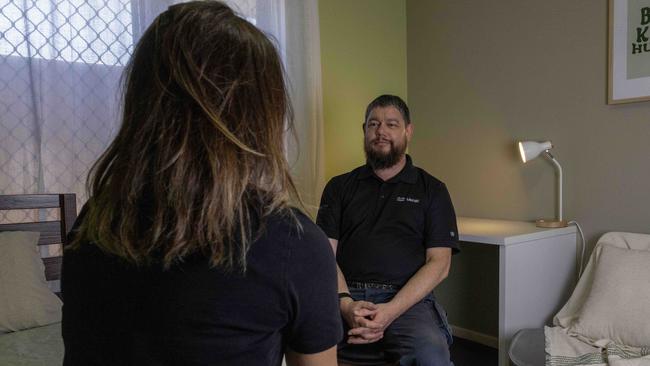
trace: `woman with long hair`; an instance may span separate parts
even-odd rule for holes
[[[291,205],[300,202],[285,159],[283,144],[287,120],[291,126],[291,110],[278,53],[266,35],[218,1],[200,1],[174,5],[157,17],[141,38],[124,75],[123,115],[121,127],[115,139],[89,173],[89,200],[80,214],[65,251],[62,277],[65,365],[279,365],[285,353],[289,363],[304,365],[336,365],[336,345],[342,336],[336,285],[336,269],[333,254],[325,235],[302,213]]]

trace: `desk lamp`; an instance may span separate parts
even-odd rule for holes
[[[563,208],[562,203],[563,199],[562,186],[562,167],[549,150],[553,147],[552,143],[549,141],[542,142],[530,141],[519,141],[518,146],[522,161],[525,163],[536,158],[542,153],[546,157],[553,163],[557,170],[558,186],[558,209],[559,217],[556,219],[540,219],[536,221],[536,225],[539,227],[551,228],[566,227],[568,222],[563,219]]]

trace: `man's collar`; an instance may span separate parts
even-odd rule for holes
[[[412,158],[406,153],[406,160],[405,165],[401,171],[396,175],[387,181],[387,182],[391,183],[402,182],[413,184],[417,182],[417,171],[412,162]],[[381,180],[381,179],[377,177],[372,168],[367,162],[363,167],[362,167],[357,179],[365,179],[371,177],[376,177]]]
[[[406,156],[406,163],[402,170],[394,177],[389,180],[390,182],[397,181],[401,181],[406,183],[415,184],[417,181],[417,169],[413,166],[412,159],[407,153]]]
[[[374,172],[371,166],[367,163],[363,166],[362,166],[359,174],[356,178],[360,180],[375,176]]]

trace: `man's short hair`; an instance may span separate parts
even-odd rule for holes
[[[378,107],[386,107],[391,106],[399,110],[406,124],[410,124],[410,114],[409,109],[406,103],[399,97],[394,95],[384,94],[374,99],[367,107],[365,115],[364,124],[367,122],[369,117],[372,110]]]

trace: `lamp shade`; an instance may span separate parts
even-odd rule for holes
[[[550,141],[541,142],[531,141],[520,141],[518,144],[521,158],[524,163],[531,160],[536,158],[541,153],[554,147]]]

